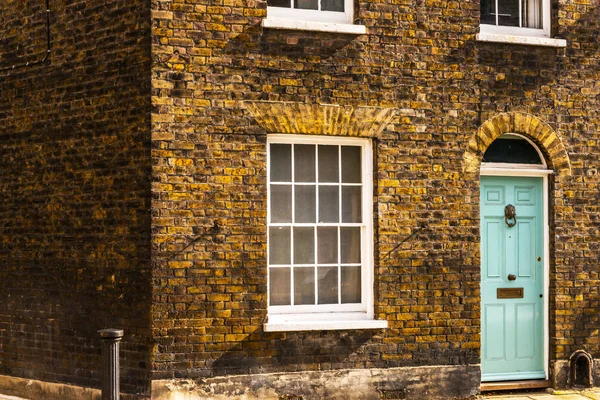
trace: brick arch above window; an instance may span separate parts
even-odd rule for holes
[[[252,114],[257,122],[267,133],[317,135],[361,137],[375,138],[379,137],[394,117],[396,109],[392,108],[361,106],[344,106],[324,104],[310,104],[291,102],[249,101],[243,103]]]
[[[556,174],[560,176],[571,176],[571,167],[569,157],[565,147],[557,133],[546,122],[531,114],[515,112],[513,113],[502,113],[484,122],[473,137],[468,142],[467,149],[463,155],[463,173],[478,173],[483,155],[490,144],[503,134],[512,133],[522,134],[532,139],[544,152],[548,158],[549,164]]]

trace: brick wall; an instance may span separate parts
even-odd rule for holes
[[[598,333],[600,302],[598,263],[600,255],[600,242],[598,194],[600,179],[598,172],[599,137],[600,123],[598,111],[600,106],[600,68],[598,61],[600,46],[595,38],[600,30],[598,2],[585,2],[581,4],[569,3],[559,5],[558,14],[559,26],[557,31],[571,43],[557,67],[556,82],[541,88],[553,102],[556,108],[553,113],[557,128],[565,135],[573,167],[573,179],[555,182],[555,196],[553,200],[555,232],[554,244],[555,252],[554,278],[551,290],[554,309],[552,313],[553,323],[551,354],[558,359],[565,359],[576,349],[585,349],[595,358],[600,357],[600,340]]]
[[[153,234],[155,281],[153,336],[158,343],[153,358],[154,378],[282,371],[479,363],[479,177],[462,173],[461,158],[482,122],[504,112],[528,112],[549,123],[562,139],[573,166],[573,176],[551,178],[551,359],[565,359],[574,349],[583,347],[598,358],[600,349],[594,326],[598,312],[598,178],[595,163],[600,152],[598,145],[598,12],[591,2],[560,1],[553,12],[557,35],[568,40],[567,50],[475,42],[479,21],[479,2],[427,1],[356,1],[357,21],[367,26],[368,34],[359,36],[312,32],[265,30],[259,25],[266,14],[266,1],[181,1],[163,0],[153,2]],[[259,100],[396,107],[396,118],[373,144],[375,151],[375,314],[389,321],[389,330],[266,334],[261,328],[266,316],[266,134],[243,105],[244,100]],[[391,253],[397,243],[414,233],[413,238]]]
[[[40,64],[46,55],[47,41],[46,5],[43,0],[9,1],[0,6],[0,201],[0,374],[93,386],[100,385],[100,346],[97,330],[108,327],[125,329],[126,336],[122,347],[123,387],[127,392],[147,390],[150,315],[149,311],[150,295],[150,151],[149,2],[125,0],[50,1],[50,21],[51,53],[47,61]]]
[[[474,133],[478,123],[476,77],[474,59],[478,51],[473,40],[479,11],[477,4],[421,3],[415,4],[359,3],[358,19],[368,27],[369,35],[360,36],[265,30],[259,25],[266,12],[265,2],[180,2],[156,1],[153,13],[154,199],[153,241],[156,257],[166,259],[155,265],[154,335],[158,344],[154,360],[154,377],[195,376],[262,372],[474,363],[478,360],[479,337],[478,288],[478,183],[460,179],[461,142]],[[375,314],[390,321],[389,330],[266,334],[261,329],[266,317],[266,135],[241,104],[241,100],[267,100],[348,105],[369,105],[399,108],[397,116],[382,137],[374,141],[376,164],[376,261]],[[417,236],[388,256],[388,251],[414,231]]]
[[[483,122],[502,113],[526,112],[540,118],[557,132],[570,159],[572,175],[552,176],[550,192],[550,307],[550,359],[563,360],[580,347],[600,357],[596,328],[600,304],[598,297],[598,133],[598,10],[592,2],[559,1],[553,9],[555,33],[569,42],[566,50],[475,42],[479,19],[479,3],[448,1],[356,1],[357,21],[367,26],[368,35],[266,30],[259,26],[267,11],[264,0],[156,0],[149,3],[116,1],[55,2],[51,16],[52,52],[49,63],[1,71],[0,95],[2,186],[0,269],[0,373],[97,386],[99,356],[95,330],[107,326],[124,327],[130,336],[124,345],[125,387],[130,391],[146,391],[150,357],[153,378],[196,377],[265,372],[430,365],[465,365],[479,362],[479,183],[476,175],[463,173],[463,154]],[[389,320],[389,329],[370,331],[264,333],[262,325],[266,317],[266,133],[243,102],[268,100],[316,104],[392,107],[397,113],[385,131],[374,139],[375,317]],[[8,32],[0,68],[40,60],[44,50],[43,7],[31,1],[23,11],[0,13]],[[14,27],[27,26],[26,36]],[[28,38],[27,46],[14,46]]]

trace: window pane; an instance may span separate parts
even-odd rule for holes
[[[318,227],[317,230],[318,236],[317,240],[318,246],[318,263],[323,264],[329,264],[338,262],[338,244],[337,227]]]
[[[315,182],[315,151],[316,145],[294,145],[294,168],[295,182]]]
[[[338,150],[338,146],[322,145],[318,145],[318,155],[319,159],[318,164],[318,168],[319,182],[339,182],[339,169]]]
[[[290,264],[291,256],[291,231],[290,227],[269,227],[269,264]]]
[[[287,267],[283,268],[269,268],[270,278],[269,293],[270,305],[291,305],[291,268]]]
[[[542,4],[541,0],[522,0],[522,9],[523,27],[531,28],[542,29],[543,26],[542,21]]]
[[[361,266],[351,266],[349,267],[341,267],[341,303],[361,303]]]
[[[287,144],[270,144],[270,177],[271,181],[280,182],[291,182],[291,145]]]
[[[319,222],[339,222],[339,186],[319,186]]]
[[[312,223],[316,222],[316,187],[312,185],[303,185],[299,186],[295,186],[295,223]]]
[[[291,7],[291,0],[268,0],[267,2],[268,6],[277,7]]]
[[[362,221],[361,214],[361,192],[362,188],[355,186],[349,186],[345,187],[342,187],[342,222],[351,223],[357,223]]]
[[[361,183],[361,148],[356,146],[342,146],[342,183]]]
[[[484,154],[483,159],[484,162],[520,163],[524,164],[542,164],[542,162],[537,151],[527,140],[520,138],[505,138],[501,137],[494,141],[488,148]]]
[[[317,10],[318,8],[318,0],[295,0],[295,8],[300,9],[312,9]]]
[[[270,203],[271,217],[271,222],[292,222],[292,208],[291,185],[270,185],[271,189]]]
[[[294,304],[298,305],[307,304],[315,304],[315,272],[314,267],[298,267],[294,269]]]
[[[338,267],[318,267],[318,304],[338,304]]]
[[[314,227],[294,227],[294,264],[315,264],[314,237]]]
[[[496,21],[495,18],[496,14],[495,9],[495,0],[480,0],[480,24],[487,24],[496,25]]]
[[[498,0],[498,6],[499,10],[498,17],[498,24],[501,26],[512,26],[519,27],[519,0]]]
[[[359,227],[340,227],[341,255],[341,263],[361,263],[361,235]]]
[[[336,11],[343,12],[344,10],[344,1],[342,0],[322,0],[321,2],[322,6],[322,10],[329,11]]]

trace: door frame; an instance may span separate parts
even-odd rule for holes
[[[529,165],[518,164],[482,163],[480,170],[480,176],[530,177],[542,177],[542,201],[543,259],[543,280],[542,285],[544,297],[543,304],[543,345],[544,349],[543,360],[544,365],[545,379],[549,379],[549,277],[550,256],[549,241],[549,208],[548,177],[554,171],[546,169],[546,165],[537,165],[533,168]],[[481,209],[481,198],[480,200],[480,211]],[[545,160],[541,156],[540,160]],[[480,235],[480,244],[481,242],[481,233]]]

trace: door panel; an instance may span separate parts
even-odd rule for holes
[[[531,243],[536,241],[535,232],[535,226],[536,222],[534,218],[520,218],[517,224],[513,229],[517,229],[517,261],[516,259],[517,267],[517,277],[522,278],[535,279],[535,268],[534,255],[535,250]]]
[[[516,307],[516,319],[519,328],[516,333],[517,337],[516,344],[517,344],[516,359],[530,359],[535,357],[535,350],[536,346],[535,335],[535,304],[518,304]]]
[[[506,340],[505,336],[506,318],[506,309],[504,305],[498,304],[500,305],[486,305],[484,309],[484,323],[486,330],[489,334],[485,336],[486,347],[488,350],[485,355],[486,361],[491,361],[504,360],[506,357]]]
[[[482,313],[482,381],[515,380],[545,378],[544,366],[543,297],[544,293],[543,278],[543,257],[542,178],[481,176],[481,242],[482,278],[481,287]],[[516,208],[516,225],[510,228],[505,220],[504,209],[510,203]],[[518,289],[522,289],[522,297],[517,295]]]
[[[487,251],[485,252],[485,256],[487,268],[485,270],[487,278],[501,278],[502,256],[500,250],[502,246],[501,225],[502,221],[499,219],[486,220],[486,247]]]

